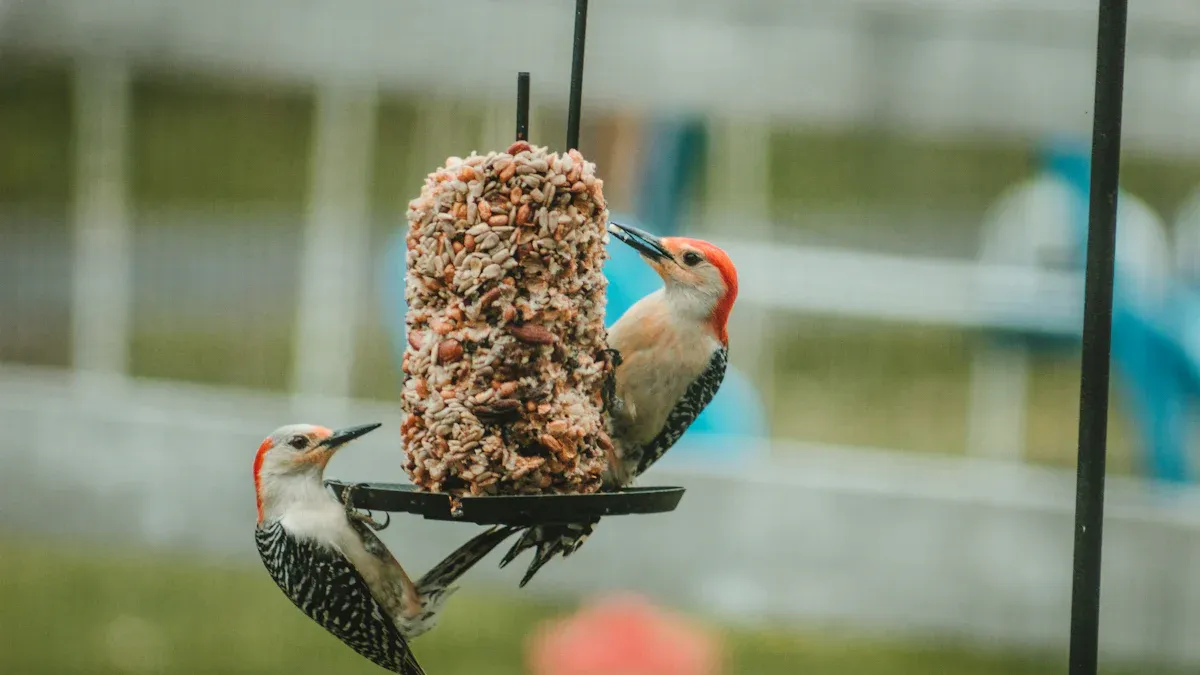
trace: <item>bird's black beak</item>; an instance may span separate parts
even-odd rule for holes
[[[330,450],[334,450],[345,444],[362,436],[382,426],[382,423],[371,423],[369,424],[357,425],[336,430],[326,438],[320,442],[319,446]]]
[[[658,261],[666,259],[675,259],[662,243],[661,239],[643,230],[630,226],[624,225],[610,221],[608,225],[609,232],[615,237],[632,248],[651,261]]]

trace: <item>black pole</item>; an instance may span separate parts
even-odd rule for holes
[[[1070,675],[1093,675],[1097,674],[1107,423],[1109,399],[1110,359],[1117,205],[1127,9],[1127,0],[1099,0],[1099,12],[1086,269],[1081,368],[1079,434],[1069,669]]]
[[[517,91],[516,126],[516,141],[528,140],[530,93],[530,74],[527,72],[518,72]]]
[[[583,74],[588,0],[576,0],[573,49],[570,85],[570,92],[567,128],[567,149],[578,149],[579,139]]]

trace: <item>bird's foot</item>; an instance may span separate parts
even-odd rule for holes
[[[614,348],[606,348],[603,350],[608,356],[614,369],[619,366],[622,365],[623,361],[620,351]]]
[[[376,531],[381,531],[390,525],[390,514],[385,513],[386,519],[382,522],[376,520],[370,511],[360,511],[355,508],[352,497],[355,490],[366,484],[350,484],[344,488],[341,495],[346,514],[348,518],[364,523]]]

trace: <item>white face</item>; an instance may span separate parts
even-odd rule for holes
[[[260,521],[268,511],[273,513],[286,508],[289,503],[302,502],[311,503],[315,500],[330,499],[324,490],[322,478],[325,467],[339,448],[382,425],[374,423],[333,430],[320,426],[304,424],[284,426],[276,430],[260,445],[254,464],[254,476]]]
[[[272,433],[263,443],[259,450],[261,461],[257,468],[257,477],[262,481],[279,477],[308,474],[315,474],[318,478],[337,448],[322,447],[321,443],[333,433],[329,428],[307,424],[294,424],[281,427]]]
[[[671,259],[647,261],[663,279],[667,293],[672,299],[672,307],[690,318],[701,319],[710,315],[726,291],[725,283],[719,270],[707,257],[704,251],[685,239],[668,237],[662,240],[664,246],[672,255]]]
[[[266,518],[278,517],[297,505],[322,503],[330,498],[324,489],[322,479],[325,466],[342,443],[330,438],[336,433],[325,427],[305,424],[283,426],[271,434],[260,446],[254,465],[254,478],[259,523]]]

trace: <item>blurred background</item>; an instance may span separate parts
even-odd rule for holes
[[[1066,667],[1081,305],[1096,21],[1092,0],[665,0],[593,2],[588,31],[581,152],[598,165],[614,218],[720,243],[739,267],[742,290],[731,321],[733,371],[705,417],[642,483],[687,486],[680,509],[665,515],[608,519],[577,555],[550,565],[520,594],[519,569],[497,570],[498,553],[470,574],[439,629],[414,644],[430,674],[572,674],[536,638],[551,619],[642,627],[641,649],[605,642],[609,651],[702,653],[686,673],[1061,673]],[[512,141],[515,72],[532,72],[532,141],[563,151],[573,8],[570,0],[442,1],[351,0],[0,0],[0,635],[0,673],[380,673],[295,611],[264,574],[253,547],[252,454],[263,436],[286,422],[388,424],[331,464],[335,477],[401,482],[397,362],[403,339],[403,258],[395,247],[424,176],[450,156],[505,148]],[[1193,672],[1200,664],[1200,499],[1195,415],[1200,373],[1200,6],[1190,0],[1142,0],[1130,9],[1101,645],[1108,673]],[[416,574],[471,535],[472,527],[398,518],[382,537]],[[613,247],[609,320],[656,285],[632,255]],[[676,611],[703,625],[689,641],[664,628]],[[620,672],[686,672],[631,661]]]

